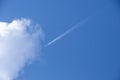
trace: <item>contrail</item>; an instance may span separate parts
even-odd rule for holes
[[[47,44],[46,47],[49,46],[60,39],[67,35],[73,31],[77,28],[81,26],[79,25],[82,25],[86,23],[92,16],[90,16],[88,17],[82,21],[76,24],[72,27],[66,31],[65,32],[54,39]]]

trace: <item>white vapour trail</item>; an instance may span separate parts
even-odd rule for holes
[[[82,21],[76,24],[72,27],[66,31],[62,34],[57,37],[48,43],[46,46],[48,46],[52,44],[58,40],[62,38],[77,28],[81,26],[79,25],[82,25],[86,23],[89,19],[91,16],[88,17]]]
[[[36,56],[37,55],[35,54],[41,50],[38,51],[38,48],[41,49],[41,43],[43,36],[43,32],[40,26],[39,25],[35,25],[31,23],[31,20],[27,19],[23,19],[25,18],[21,19],[14,20],[10,23],[4,22],[0,22],[0,80],[13,80],[17,78],[20,72],[24,67],[26,64],[34,60]]]

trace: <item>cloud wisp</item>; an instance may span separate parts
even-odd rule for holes
[[[36,24],[32,24],[32,22],[31,20],[22,18],[23,19],[18,19],[14,20],[11,22],[10,23],[6,22],[0,22],[0,80],[13,80],[17,78],[20,72],[25,66],[28,63],[32,61],[33,61],[36,56],[38,52],[38,51],[40,52],[41,47],[41,43],[43,39],[43,32],[40,26]],[[38,49],[39,47],[39,50]]]

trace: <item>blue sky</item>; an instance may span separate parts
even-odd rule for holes
[[[47,47],[43,47],[42,51],[42,55],[39,57],[37,59],[34,63],[30,65],[25,67],[24,72],[24,73],[19,76],[17,80],[119,80],[120,78],[120,46],[120,21],[120,4],[119,0],[66,0],[4,0],[6,1],[2,1],[0,8],[0,21],[10,22],[11,21],[15,19],[23,17],[24,18],[28,18],[32,19],[35,23],[39,23],[43,29],[43,30],[45,34],[45,40],[43,45],[47,44],[47,43],[66,31],[70,28],[76,23],[81,21],[88,17],[88,16],[93,15],[93,17],[86,22],[86,23],[69,34],[61,39],[57,41],[53,44]]]

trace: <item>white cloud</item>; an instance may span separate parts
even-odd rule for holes
[[[24,68],[24,66],[35,58],[38,51],[38,47],[40,52],[41,46],[41,42],[43,38],[43,33],[41,27],[38,25],[36,25],[32,24],[31,20],[27,19],[23,19],[25,18],[21,19],[14,20],[10,23],[4,22],[0,22],[0,80],[13,80],[17,77],[18,77],[19,72]]]

